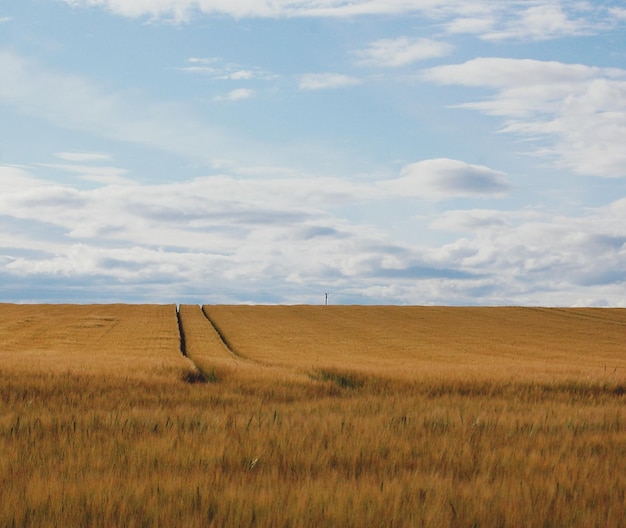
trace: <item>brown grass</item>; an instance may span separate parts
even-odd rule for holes
[[[307,369],[325,367],[356,369],[409,379],[439,377],[447,379],[496,379],[553,381],[568,378],[610,382],[626,380],[626,309],[559,309],[502,307],[496,308],[452,307],[336,306],[204,306],[205,311],[236,352],[242,356],[269,365],[280,365]]]
[[[603,526],[622,526],[626,514],[625,311],[499,309],[316,307],[205,307],[238,356],[225,349],[197,307],[180,307],[189,357],[206,371],[226,372],[213,383],[189,384],[180,379],[189,363],[179,354],[175,307],[20,307],[0,306],[0,526]],[[14,357],[30,357],[25,364]]]
[[[181,362],[175,305],[22,305],[0,304],[0,366],[20,370],[48,372],[70,371],[78,373],[111,374],[135,377],[144,375],[149,371],[186,367],[185,361]]]

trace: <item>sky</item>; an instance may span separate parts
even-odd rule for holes
[[[0,302],[324,304],[327,292],[329,304],[587,306],[626,307],[626,1],[521,0],[0,0]]]

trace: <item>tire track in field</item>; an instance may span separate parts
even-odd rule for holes
[[[193,310],[199,309],[202,315],[202,319],[213,338],[207,335],[201,336],[202,328],[198,326],[200,322],[196,317],[191,327],[192,331],[188,331],[188,338],[204,337],[202,349],[206,352],[206,343],[218,340],[221,349],[230,356],[230,360],[247,372],[248,377],[252,371],[255,376],[279,376],[283,378],[309,383],[312,379],[309,366],[304,368],[300,365],[285,365],[284,363],[261,360],[244,354],[237,348],[211,316],[209,312],[211,305],[203,305],[199,307],[193,305]],[[184,305],[184,312],[181,319],[183,323],[194,315],[186,311],[192,309],[192,305]],[[188,353],[194,358],[192,347],[188,342]],[[191,335],[195,332],[199,335]]]
[[[178,315],[180,323],[181,347],[184,339],[184,354],[195,364],[199,371],[204,373],[209,377],[213,371],[219,370],[225,366],[239,366],[248,365],[261,366],[262,364],[243,355],[233,348],[232,345],[204,310],[201,306],[184,304],[179,306]]]
[[[191,358],[188,356],[187,347],[187,341],[185,329],[180,310],[180,306],[176,305],[175,308],[179,334],[179,341],[180,351],[185,360],[190,364],[191,372],[184,374],[182,379],[189,383],[199,383],[197,382],[205,383],[209,378],[203,368],[199,365]]]
[[[215,321],[210,316],[206,309],[208,305],[202,305],[201,311],[211,329],[219,339],[224,348],[225,348],[235,362],[240,362],[243,364],[251,365],[256,368],[260,368],[265,370],[270,369],[274,371],[278,370],[292,372],[297,372],[298,369],[263,361],[255,359],[241,353],[228,339],[225,334]]]
[[[547,314],[552,314],[567,318],[571,320],[590,320],[604,323],[608,325],[626,326],[626,311],[619,308],[567,308],[545,307],[535,307],[529,309]],[[624,315],[625,317],[620,318],[619,315]]]
[[[221,330],[208,314],[202,305],[201,310],[203,315],[207,322],[220,339],[224,346],[232,356],[236,359],[258,363],[255,361],[250,359],[236,351],[232,345],[225,336]]]
[[[253,359],[239,352],[228,339],[224,333],[214,320],[210,316],[205,309],[205,305],[203,305],[200,310],[207,322],[218,337],[230,355],[237,361],[244,361],[247,363],[261,367],[269,367],[271,366],[256,359]]]
[[[182,321],[180,312],[180,308],[177,304],[176,309],[176,313],[179,335],[179,341],[180,351],[183,356],[187,358],[186,341],[185,332]]]

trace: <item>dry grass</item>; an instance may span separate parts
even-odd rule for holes
[[[181,360],[175,305],[22,305],[0,304],[0,365],[5,369],[48,372],[65,372],[88,373],[101,375],[110,374],[135,377],[145,375],[148,371],[168,370],[185,367],[186,363]]]
[[[556,309],[505,307],[493,308],[453,307],[333,306],[204,306],[205,311],[237,354],[268,365],[280,365],[307,369],[325,367],[356,369],[409,379],[439,377],[446,379],[498,379],[552,381],[568,378],[610,382],[626,380],[626,309]]]
[[[118,325],[101,336],[97,344],[73,334],[72,323],[52,332],[36,321],[8,324],[14,307],[3,307],[0,329],[0,526],[581,526],[622,526],[626,513],[626,444],[624,356],[625,311],[557,312],[510,309],[489,313],[480,309],[367,309],[355,307],[322,311],[312,307],[205,307],[240,357],[230,357],[197,307],[180,308],[189,357],[206,369],[228,372],[214,383],[188,384],[178,375],[187,363],[177,351],[176,313],[173,307],[158,307],[125,337],[119,327],[149,308],[117,307]],[[151,366],[132,376],[101,358],[131,352],[134,363]],[[64,348],[70,352],[54,356],[66,366],[47,361],[22,364],[10,357]],[[156,354],[152,343],[141,351],[141,340],[166,327],[164,348]],[[68,308],[75,320],[85,321],[84,313],[103,314],[100,307]],[[65,310],[40,307],[51,325]],[[31,350],[25,337],[8,336],[6,328],[33,339],[37,346]],[[505,372],[518,359],[525,368]],[[90,356],[98,368],[82,368]]]

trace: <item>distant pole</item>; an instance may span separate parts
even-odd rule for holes
[[[330,294],[326,293],[325,294],[325,304],[327,307],[328,303],[328,295]]]

